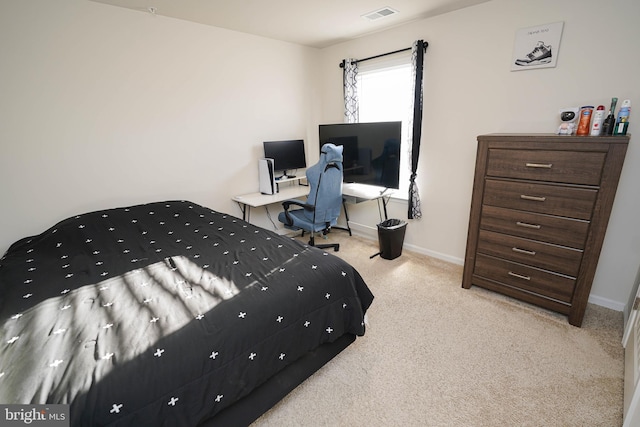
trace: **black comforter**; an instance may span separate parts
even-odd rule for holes
[[[357,271],[337,257],[237,219],[190,202],[173,201],[93,212],[65,220],[39,235],[16,242],[0,261],[0,403],[70,403],[72,425],[90,426],[194,426],[224,409],[310,350],[345,334],[364,335],[364,314],[373,297]]]

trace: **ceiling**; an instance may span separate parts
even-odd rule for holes
[[[318,48],[323,48],[412,21],[438,15],[489,1],[491,0],[267,0],[89,0],[96,2],[127,8],[141,12],[170,17],[218,27]],[[398,12],[375,20],[367,19],[361,16],[383,8],[390,8]]]

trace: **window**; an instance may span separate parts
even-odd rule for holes
[[[412,79],[411,52],[395,55],[391,58],[368,61],[358,64],[357,88],[359,107],[359,122],[391,121],[402,121],[401,161],[400,172],[400,189],[395,193],[398,197],[407,198],[410,174],[409,166],[410,162],[409,155],[408,127],[411,114],[412,96]]]

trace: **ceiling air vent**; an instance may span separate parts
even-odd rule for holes
[[[387,17],[398,13],[398,11],[393,9],[389,7],[385,7],[375,11],[367,13],[361,16],[364,18],[372,21]]]

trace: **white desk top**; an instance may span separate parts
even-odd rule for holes
[[[306,169],[302,170],[298,170],[298,171],[295,177],[285,178],[282,177],[276,178],[276,184],[280,184],[288,182],[295,182],[303,180],[306,180]]]
[[[291,186],[281,187],[278,193],[271,195],[263,194],[259,192],[246,194],[232,197],[232,200],[253,207],[258,207],[281,202],[288,199],[303,199],[308,195],[309,187],[301,185],[289,185]],[[385,188],[361,184],[351,183],[343,184],[343,196],[348,203],[356,203],[378,199],[384,196]]]
[[[235,196],[232,199],[237,202],[253,207],[258,207],[281,202],[288,199],[305,198],[308,194],[309,189],[307,186],[299,185],[292,185],[280,189],[278,193],[271,195],[263,194],[259,192]]]
[[[383,187],[368,185],[356,183],[347,183],[342,186],[343,197],[344,196],[365,200],[374,200],[383,197],[385,194],[386,189]]]

